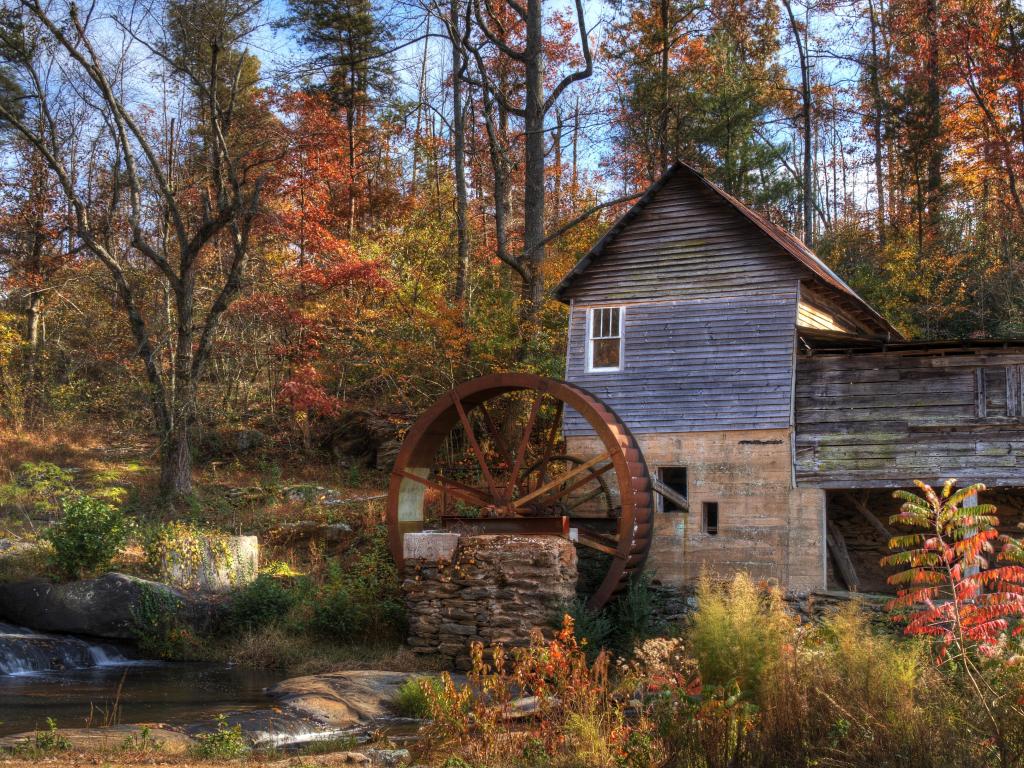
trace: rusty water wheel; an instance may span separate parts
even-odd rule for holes
[[[387,511],[391,550],[400,568],[403,561],[403,537],[409,532],[435,528],[460,528],[484,532],[573,534],[577,545],[604,554],[603,577],[587,598],[590,608],[599,608],[627,587],[630,578],[644,568],[653,534],[652,489],[646,463],[632,434],[611,409],[587,391],[568,383],[531,374],[491,374],[460,384],[436,402],[411,427],[397,457],[390,484]],[[562,434],[563,415],[572,423],[577,434],[589,424],[590,438],[574,443],[590,447],[571,453]]]

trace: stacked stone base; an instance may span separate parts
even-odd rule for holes
[[[466,535],[427,532],[405,536],[406,577],[403,586],[410,624],[409,646],[417,653],[439,655],[447,665],[461,671],[470,667],[470,645],[476,640],[488,646],[500,643],[507,647],[526,646],[535,627],[549,635],[558,624],[562,610],[574,599],[577,576],[576,550],[570,541],[556,536],[495,535]]]

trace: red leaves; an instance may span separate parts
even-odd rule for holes
[[[889,582],[900,587],[895,598],[888,603],[889,610],[910,610],[910,615],[905,630],[907,634],[936,638],[940,660],[947,656],[952,645],[964,654],[967,642],[983,654],[989,651],[1008,630],[1020,631],[1020,619],[1024,614],[1024,565],[1006,565],[993,567],[986,555],[994,552],[993,541],[1003,540],[1000,558],[1012,561],[1021,550],[1019,542],[999,535],[992,505],[962,506],[963,502],[986,489],[981,484],[954,491],[955,481],[948,481],[939,493],[926,484],[916,482],[924,497],[904,492],[893,494],[905,501],[900,514],[891,518],[892,523],[924,529],[926,537],[894,536],[890,546],[904,544],[907,548],[882,559],[882,564],[904,567],[889,578]]]

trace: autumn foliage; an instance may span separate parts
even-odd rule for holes
[[[938,492],[925,483],[917,482],[922,496],[906,491],[896,491],[895,496],[904,500],[900,513],[891,518],[891,523],[915,530],[892,537],[890,547],[902,550],[883,558],[883,565],[903,568],[888,579],[898,587],[898,595],[889,604],[891,610],[902,609],[908,611],[906,634],[929,636],[937,642],[940,657],[945,657],[952,649],[962,654],[975,645],[983,652],[990,652],[1006,632],[1019,633],[1024,612],[1024,567],[1010,561],[1019,559],[1019,545],[1013,540],[1000,534],[994,505],[975,503],[986,486],[977,484],[956,490],[954,480],[948,480]]]

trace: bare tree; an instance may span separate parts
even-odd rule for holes
[[[172,4],[120,6],[32,0],[7,0],[4,57],[25,93],[23,112],[0,103],[0,118],[25,139],[54,175],[72,213],[75,246],[106,266],[145,372],[162,457],[160,487],[169,499],[191,493],[190,431],[196,419],[197,386],[213,348],[220,319],[240,290],[250,256],[253,224],[259,210],[266,153],[254,151],[253,137],[243,132],[256,129],[252,115],[237,119],[252,85],[252,59],[239,50],[240,39],[233,38],[230,13],[202,27],[189,43],[205,54],[176,57],[167,22]],[[149,296],[154,273],[168,289],[168,311]],[[169,119],[160,103],[181,105]],[[197,17],[179,1],[175,7],[186,18]],[[72,145],[88,148],[84,157],[70,151]]]
[[[574,0],[583,66],[563,76],[549,91],[545,86],[545,67],[542,0],[526,0],[525,6],[516,0],[503,0],[524,28],[524,42],[518,48],[489,0],[468,0],[466,33],[463,38],[464,45],[476,61],[475,77],[467,75],[467,81],[482,91],[485,104],[492,101],[506,113],[521,119],[523,130],[523,249],[521,254],[504,253],[498,256],[515,271],[522,280],[524,307],[523,317],[526,335],[530,333],[544,298],[543,270],[546,243],[551,239],[545,235],[545,147],[546,118],[566,89],[574,83],[587,79],[594,71],[582,0]],[[485,59],[485,52],[495,52],[522,67],[525,75],[520,93],[511,93],[512,88],[503,87],[490,75]],[[488,123],[489,139],[492,125]]]

